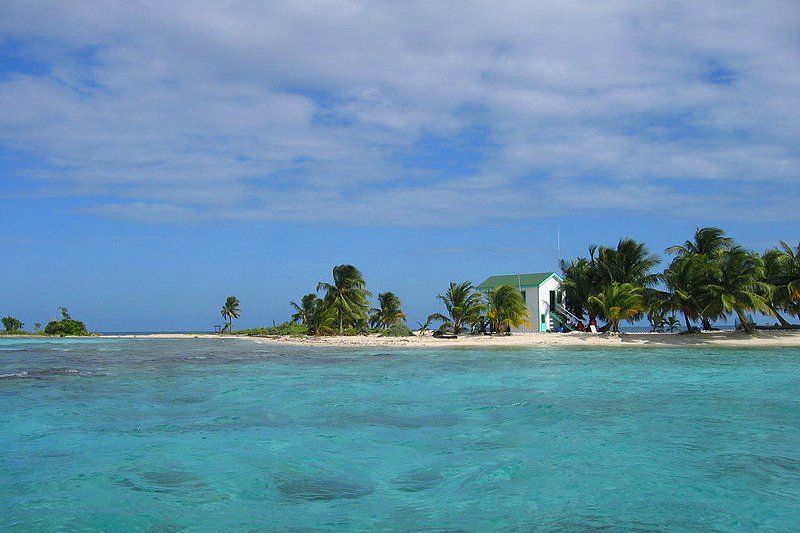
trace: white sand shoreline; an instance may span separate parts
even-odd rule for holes
[[[760,331],[750,335],[743,332],[720,331],[688,335],[672,333],[626,333],[619,336],[584,333],[518,333],[508,336],[463,335],[455,339],[437,339],[428,335],[409,337],[349,336],[300,337],[294,336],[275,336],[265,337],[211,334],[190,334],[174,333],[115,335],[103,336],[102,338],[169,339],[245,339],[257,342],[295,345],[300,346],[415,348],[479,347],[493,348],[512,347],[596,347],[600,348],[623,347],[716,347],[800,347],[800,331]]]

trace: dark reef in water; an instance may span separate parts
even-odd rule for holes
[[[372,493],[374,489],[356,482],[331,476],[292,475],[279,477],[276,481],[276,486],[281,495],[287,498],[314,501],[324,501],[338,499],[352,499],[361,497]]]

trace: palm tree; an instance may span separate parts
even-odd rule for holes
[[[317,295],[313,293],[309,293],[302,297],[300,305],[292,301],[290,304],[297,312],[291,315],[291,321],[301,324],[307,325],[311,317],[315,310],[316,302],[319,299]]]
[[[708,258],[703,255],[684,255],[674,259],[663,275],[664,282],[668,290],[664,295],[664,306],[671,311],[680,311],[684,316],[687,332],[694,331],[689,321],[701,318],[701,309],[705,307],[701,301],[711,268]]]
[[[565,290],[565,305],[569,311],[579,318],[587,316],[589,322],[596,320],[599,310],[596,304],[589,302],[589,297],[598,293],[601,289],[600,285],[599,274],[594,257],[596,248],[590,247],[590,259],[582,257],[569,261],[561,260],[560,265],[563,275],[563,286]]]
[[[590,301],[595,303],[600,307],[602,316],[609,321],[613,332],[619,332],[619,323],[623,320],[628,320],[633,318],[642,313],[645,308],[645,302],[642,294],[643,288],[629,283],[613,283],[599,295],[590,297]]]
[[[308,333],[318,336],[331,333],[333,332],[333,326],[336,322],[337,314],[335,309],[327,304],[325,301],[314,295],[314,299],[309,302],[309,312],[307,316]]]
[[[598,250],[598,255],[596,263],[599,271],[601,284],[604,288],[614,283],[623,284],[627,283],[643,287],[649,287],[655,285],[660,279],[659,275],[651,272],[653,268],[659,264],[660,260],[656,255],[650,254],[645,244],[636,241],[632,239],[621,239],[616,248],[601,246]]]
[[[667,253],[675,255],[679,257],[700,255],[704,255],[710,257],[721,249],[734,245],[733,239],[726,237],[723,229],[712,227],[705,227],[696,229],[694,241],[685,241],[683,245],[677,245],[667,248]]]
[[[648,322],[650,323],[652,332],[663,332],[666,321],[666,316],[668,311],[668,307],[665,303],[665,292],[656,290],[651,290],[643,294],[645,305],[645,312]]]
[[[428,330],[429,332],[429,327],[432,320],[429,316],[424,323],[417,321],[418,327],[419,325],[419,330],[420,334],[424,335]]]
[[[762,257],[765,264],[765,281],[774,288],[768,303],[773,313],[783,326],[791,325],[778,313],[778,309],[785,310],[800,317],[800,244],[794,249],[782,240],[780,246],[767,251]]]
[[[606,289],[614,284],[629,284],[648,289],[660,281],[661,275],[652,271],[661,261],[656,255],[650,253],[645,244],[629,239],[621,239],[615,247],[599,246],[589,246],[589,258],[581,257],[571,261],[561,261],[560,266],[564,275],[564,285],[566,292],[566,307],[575,315],[582,319],[587,314],[589,323],[593,323],[601,311],[596,298]],[[611,327],[611,322],[599,329],[604,331]]]
[[[675,332],[678,328],[681,322],[673,314],[666,318],[665,327],[671,332]]]
[[[479,320],[483,306],[481,298],[470,281],[466,281],[460,284],[450,282],[448,290],[443,294],[437,295],[437,299],[441,300],[446,307],[447,315],[436,313],[432,314],[428,317],[429,321],[441,321],[440,330],[451,330],[458,335],[463,331],[466,324],[473,324]]]
[[[667,248],[665,252],[677,256],[672,262],[693,259],[689,262],[677,266],[682,269],[690,268],[694,271],[691,276],[695,285],[700,286],[710,283],[709,275],[713,269],[712,263],[718,255],[719,251],[735,245],[733,239],[725,236],[724,230],[714,227],[705,227],[696,229],[693,241],[686,240],[682,245],[677,245]],[[700,314],[691,317],[701,319],[703,330],[711,329],[710,317]],[[696,309],[701,309],[706,306],[697,300],[699,294],[694,290],[694,300],[693,304]],[[687,314],[683,313],[687,323],[688,331],[692,331],[688,324]]]
[[[406,315],[402,312],[400,299],[393,292],[386,292],[378,294],[379,307],[371,310],[372,314],[369,321],[376,327],[388,328],[393,325],[398,325],[403,323],[406,319]]]
[[[715,255],[710,283],[704,287],[704,298],[707,304],[700,314],[719,317],[735,312],[747,333],[753,333],[753,328],[746,316],[747,311],[771,312],[763,294],[769,294],[770,288],[763,280],[765,276],[764,262],[761,257],[738,246],[718,250]]]
[[[523,298],[518,289],[508,285],[502,285],[490,291],[486,296],[487,300],[488,312],[487,316],[496,331],[501,332],[506,330],[506,328],[523,326],[532,327],[531,323],[528,319],[528,308]]]
[[[221,315],[223,318],[228,320],[228,324],[227,328],[229,333],[232,333],[232,320],[240,317],[240,311],[239,307],[240,303],[238,299],[234,296],[229,296],[221,310]]]
[[[372,294],[365,288],[366,284],[362,274],[354,265],[340,265],[333,268],[333,283],[319,282],[317,286],[317,291],[326,290],[325,302],[336,310],[339,326],[339,335],[343,334],[345,320],[352,326],[361,322],[366,322],[369,309],[368,298]]]

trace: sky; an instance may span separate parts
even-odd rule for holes
[[[85,1],[0,1],[0,314],[19,317],[28,327],[56,318],[61,305],[96,331],[203,331],[223,322],[218,311],[229,294],[241,299],[240,328],[284,322],[292,312],[289,305],[330,277],[334,265],[349,263],[360,267],[373,294],[390,290],[401,297],[411,325],[440,308],[435,298],[452,280],[479,283],[490,275],[558,270],[558,259],[584,255],[590,244],[614,245],[623,236],[643,241],[656,253],[690,238],[697,227],[719,226],[747,248],[762,251],[783,240],[796,244],[800,237],[800,13],[796,1],[442,1]]]

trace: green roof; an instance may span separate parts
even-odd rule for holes
[[[492,276],[476,287],[480,291],[493,289],[501,285],[509,285],[515,287],[537,287],[552,276],[557,275],[555,272],[545,272],[541,273],[519,274]]]

